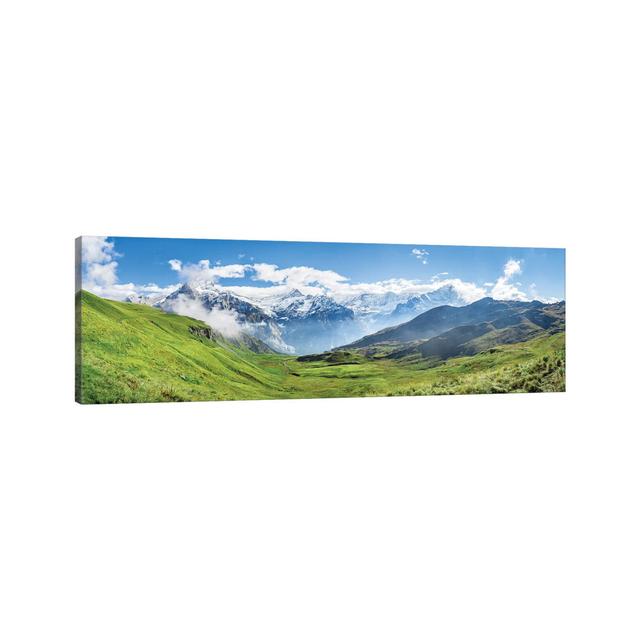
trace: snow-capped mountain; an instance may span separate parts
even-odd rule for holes
[[[165,297],[131,296],[128,301],[141,304],[150,304],[169,312],[193,316],[211,323],[213,327],[244,332],[261,340],[278,352],[304,354],[323,351],[355,340],[372,332],[407,321],[428,310],[441,305],[462,306],[466,303],[452,285],[445,285],[429,293],[365,293],[335,298],[325,294],[309,295],[295,289],[281,295],[253,299],[230,291],[212,282],[197,282],[183,285]]]
[[[284,322],[301,319],[307,320],[312,318],[317,321],[354,320],[354,312],[326,295],[306,295],[295,289],[276,301],[270,309]]]
[[[467,304],[452,285],[446,285],[429,293],[416,294],[397,304],[391,315],[399,321],[405,321],[433,308],[444,305],[455,306],[463,306]]]
[[[176,302],[180,300],[199,300],[207,310],[223,310],[234,311],[240,316],[240,320],[244,322],[257,323],[271,319],[270,314],[246,298],[235,295],[211,283],[202,283],[194,284],[188,282],[156,304],[162,308],[175,306]]]
[[[271,308],[282,330],[284,339],[295,347],[297,353],[308,353],[329,348],[342,344],[345,336],[360,335],[360,331],[353,311],[325,295],[306,295],[295,289],[275,301]]]
[[[248,299],[233,294],[218,287],[210,282],[192,284],[185,284],[162,300],[154,304],[165,311],[185,315],[189,315],[213,324],[227,332],[242,331],[258,338],[277,351],[285,353],[294,353],[294,348],[284,340],[280,326],[271,312],[257,305]]]
[[[393,312],[397,305],[407,299],[407,294],[403,295],[392,292],[387,292],[383,293],[365,293],[349,296],[341,300],[341,303],[352,310],[358,316],[389,314]]]
[[[382,323],[387,325],[405,321],[432,308],[443,305],[462,306],[467,303],[452,285],[444,285],[428,293],[397,293],[393,292],[377,293],[365,293],[343,299],[341,303],[353,310],[357,317],[366,318],[370,324],[376,325]]]
[[[146,295],[140,294],[129,294],[123,301],[136,304],[143,304],[151,306],[164,299],[165,295],[163,294]]]

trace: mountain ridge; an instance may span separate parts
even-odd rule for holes
[[[464,326],[477,326],[477,330],[487,334],[490,330],[499,331],[523,323],[531,324],[529,335],[549,330],[555,324],[564,328],[564,302],[546,304],[538,301],[525,302],[517,301],[500,301],[486,297],[463,307],[454,307],[447,305],[437,307],[417,316],[409,321],[374,333],[339,348],[360,348],[387,343],[412,343],[429,340],[446,333]],[[456,337],[454,333],[441,340],[449,342]],[[421,352],[433,350],[436,346],[421,347]],[[480,337],[480,332],[474,339]]]
[[[406,293],[385,292],[348,295],[307,294],[295,288],[285,293],[266,297],[241,295],[212,281],[186,282],[166,296],[128,296],[128,302],[154,306],[168,312],[204,318],[207,312],[223,311],[229,315],[222,320],[236,323],[242,331],[255,337],[280,353],[311,354],[337,348],[341,345],[376,343],[371,337],[406,324],[435,309],[457,309],[469,306],[452,284],[445,284],[427,293]],[[455,321],[447,322],[447,316],[455,318],[456,311],[441,310],[442,320],[440,327],[426,335],[419,336],[406,334],[400,341],[406,341],[431,337],[456,325]],[[471,318],[468,323],[476,323],[483,318]],[[202,312],[198,312],[194,304],[202,304]],[[400,340],[383,334],[384,339]],[[526,304],[542,305],[541,301]]]

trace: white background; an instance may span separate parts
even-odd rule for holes
[[[639,153],[638,16],[634,2],[136,2],[28,2],[5,2],[0,14],[2,205],[2,420],[0,448],[0,637],[13,639],[300,639],[639,638],[640,628],[637,240]],[[87,407],[73,404],[73,237],[84,234],[567,247],[568,391],[565,395],[264,402]]]

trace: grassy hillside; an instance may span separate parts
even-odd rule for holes
[[[452,358],[443,363],[422,359],[393,359],[385,357],[384,351],[348,350],[299,358],[270,353],[256,353],[256,343],[230,343],[198,320],[165,313],[149,306],[112,302],[82,291],[77,297],[81,335],[78,352],[82,365],[77,374],[76,394],[78,401],[85,403],[146,402],[201,400],[333,397],[459,393],[492,393],[526,391],[564,391],[564,334],[547,335],[525,342],[492,348],[470,357]]]
[[[321,397],[369,395],[426,395],[565,391],[565,337],[564,332],[540,337],[526,342],[498,346],[472,356],[452,358],[444,362],[437,359],[416,359],[412,357],[402,360],[381,356],[379,351],[356,350],[352,352],[344,350],[322,354],[313,362],[309,362],[309,355],[291,371],[310,381],[324,376],[326,386],[319,390]]]
[[[206,335],[213,335],[204,323],[187,317],[172,315],[148,306],[108,301],[83,291],[77,298],[81,317],[81,374],[77,388],[77,399],[84,403],[145,402],[196,400],[237,399],[284,396],[281,366],[270,367],[269,356],[259,356],[248,349],[234,345],[222,339],[209,339]],[[201,329],[199,336],[193,329]]]

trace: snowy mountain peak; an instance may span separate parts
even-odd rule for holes
[[[203,280],[199,281],[194,281],[185,283],[174,293],[178,293],[196,296],[205,293],[212,293],[219,294],[223,291],[212,281]]]
[[[293,352],[293,348],[283,340],[282,333],[271,311],[262,308],[246,298],[238,296],[217,286],[212,282],[199,282],[185,284],[155,305],[165,311],[194,317],[210,324],[214,329],[218,329],[218,324],[234,328],[235,331],[241,331],[258,338],[277,351],[288,353]]]
[[[316,295],[303,294],[295,288],[276,302],[271,308],[279,320],[286,322],[293,320],[307,319],[324,320],[334,320],[353,319],[354,315],[352,311],[324,294]]]
[[[445,285],[428,293],[416,294],[412,295],[404,301],[399,303],[393,311],[393,315],[402,317],[407,316],[415,316],[437,306],[449,305],[450,306],[462,306],[467,304],[452,285]]]

